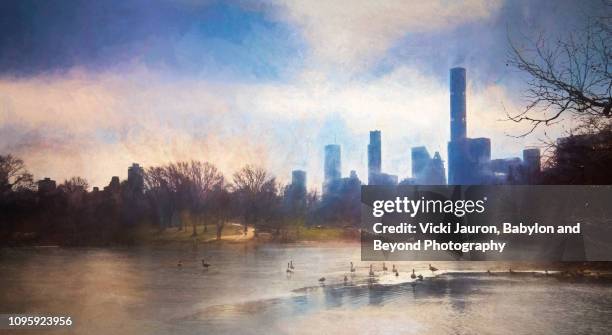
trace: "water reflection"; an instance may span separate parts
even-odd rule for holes
[[[72,333],[198,334],[203,333],[350,333],[431,333],[436,334],[481,333],[544,334],[607,333],[608,315],[612,308],[612,288],[606,283],[567,283],[548,277],[520,273],[488,275],[486,269],[508,269],[507,264],[479,263],[436,263],[445,274],[433,278],[427,263],[396,263],[401,270],[399,276],[383,271],[381,264],[374,264],[375,278],[368,277],[369,263],[359,262],[359,246],[234,246],[194,247],[158,249],[58,249],[48,250],[26,249],[1,250],[0,313],[34,313],[70,315],[76,320]],[[411,281],[408,268],[426,277],[423,281]],[[286,266],[291,259],[295,265],[294,272],[287,277]],[[356,274],[349,274],[349,261],[355,262]],[[204,270],[200,261],[204,258],[212,264]],[[326,276],[325,285],[319,285],[317,279]],[[180,258],[183,264],[179,269],[176,265]]]

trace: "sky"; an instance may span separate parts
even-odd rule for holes
[[[175,161],[196,159],[215,163],[228,177],[246,163],[266,168],[282,182],[289,183],[292,169],[306,169],[310,187],[320,189],[323,173],[323,146],[332,142],[342,145],[342,175],[354,170],[366,181],[368,131],[382,130],[383,171],[405,178],[410,176],[410,147],[426,145],[431,154],[439,150],[445,160],[449,129],[448,70],[455,66],[466,67],[468,80],[467,107],[468,137],[491,137],[493,158],[520,156],[523,148],[541,145],[542,138],[559,136],[570,125],[566,122],[517,139],[530,126],[506,121],[506,113],[518,112],[527,104],[523,96],[526,77],[508,64],[509,40],[522,49],[540,34],[563,36],[606,10],[606,1],[529,0],[401,1],[336,0],[332,1],[294,0],[233,1],[155,0],[62,1],[8,0],[0,2],[0,153],[20,156],[37,179],[48,177],[61,181],[72,176],[84,176],[92,186],[105,186],[114,175],[126,178],[128,166],[135,161],[146,167]]]

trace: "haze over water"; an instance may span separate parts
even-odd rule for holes
[[[232,245],[199,247],[100,249],[3,249],[0,253],[0,288],[0,313],[20,313],[71,316],[75,323],[70,332],[94,334],[200,334],[204,333],[251,334],[289,333],[306,334],[388,334],[392,332],[402,334],[607,334],[607,319],[612,309],[612,285],[600,283],[581,283],[560,281],[556,278],[529,274],[506,274],[508,264],[485,262],[438,262],[433,264],[443,272],[434,277],[424,262],[397,262],[400,272],[399,278],[383,272],[381,263],[375,263],[376,277],[374,284],[368,278],[369,263],[359,262],[360,250],[356,244],[336,245]],[[412,269],[425,276],[424,281],[413,284],[409,274]],[[294,260],[295,272],[288,276],[286,271],[288,260]],[[349,274],[349,261],[355,262],[357,269],[355,277]],[[201,268],[202,257],[212,264],[208,271]],[[492,276],[485,274],[487,269],[501,271]],[[44,333],[66,333],[61,328]],[[319,285],[318,278],[326,277],[325,285]],[[347,284],[342,283],[345,273],[350,278]],[[179,259],[184,263],[181,269],[176,266]]]

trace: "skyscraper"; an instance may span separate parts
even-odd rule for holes
[[[466,72],[465,68],[458,67],[450,69],[450,106],[451,128],[451,141],[455,141],[467,137],[466,128]]]
[[[382,172],[381,140],[381,130],[370,131],[370,142],[368,145],[368,185],[397,185],[398,181],[398,176],[389,174]]]
[[[335,180],[341,178],[341,149],[340,145],[334,144],[330,144],[325,146],[324,169],[324,191],[326,185]]]
[[[307,189],[306,188],[306,171],[300,170],[292,170],[292,181],[290,185],[286,188],[285,199],[286,204],[287,208],[291,210],[291,212],[295,214],[300,215],[304,214],[306,202]]]
[[[370,141],[368,145],[368,183],[372,184],[377,175],[381,173],[381,133],[379,130],[370,131]]]
[[[292,181],[291,186],[296,190],[303,190],[305,193],[306,187],[306,171],[300,170],[293,170],[292,173]]]
[[[458,67],[450,69],[450,140],[448,144],[448,184],[465,185],[483,184],[488,183],[491,174],[490,169],[491,146],[489,138],[477,138],[475,139],[467,138],[466,121],[466,69]]]

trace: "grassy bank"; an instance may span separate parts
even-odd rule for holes
[[[161,230],[155,227],[144,226],[139,229],[136,235],[136,240],[141,243],[148,244],[186,242],[193,243],[194,241],[198,243],[211,243],[217,241],[216,230],[215,226],[211,225],[205,230],[204,225],[196,225],[196,236],[193,232],[193,226],[189,225],[181,229],[174,227]],[[248,240],[251,236],[244,235],[243,226],[236,224],[229,223],[224,226],[221,237],[221,241],[235,241]],[[252,236],[252,228],[251,233]]]
[[[188,243],[213,243],[226,242],[230,243],[251,242],[258,242],[262,243],[269,242],[317,242],[344,241],[359,240],[359,234],[357,230],[334,227],[302,227],[283,230],[279,233],[261,230],[255,234],[255,230],[251,227],[249,227],[247,234],[244,234],[244,227],[236,223],[229,223],[225,225],[220,241],[216,236],[215,226],[209,226],[206,232],[203,225],[196,225],[197,234],[193,235],[193,226],[187,226],[183,229],[179,229],[174,227],[163,230],[157,228],[145,226],[139,229],[136,234],[136,241],[145,244]]]

